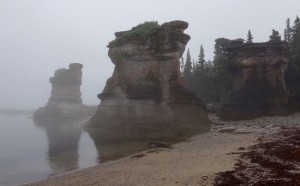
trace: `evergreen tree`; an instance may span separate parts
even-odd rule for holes
[[[196,69],[197,68],[197,64],[196,64],[194,59],[193,58],[192,67],[192,71],[193,73]]]
[[[225,100],[229,94],[229,92],[231,88],[231,76],[229,70],[229,61],[228,61],[226,48],[228,47],[230,40],[225,38],[219,38],[215,40],[215,49],[214,54],[215,54],[213,62],[212,76],[211,85],[211,101],[217,102],[221,102]]]
[[[205,85],[205,79],[204,64],[205,66],[204,51],[202,44],[200,47],[200,52],[198,56],[198,60],[195,66],[195,68],[193,72],[193,82],[192,91],[203,101]]]
[[[215,54],[213,62],[214,66],[218,66],[220,62],[224,60],[227,55],[226,48],[228,47],[230,40],[225,38],[219,38],[215,40],[215,44],[214,49],[215,49],[214,54]]]
[[[198,65],[200,69],[200,71],[204,71],[205,65],[205,56],[203,47],[201,44],[200,48],[200,52],[198,56]]]
[[[288,18],[286,22],[286,29],[284,31],[284,40],[289,43],[291,42],[292,32],[292,28],[290,26],[290,18]]]
[[[183,76],[184,82],[187,88],[189,88],[191,91],[192,85],[192,63],[189,48],[187,51],[186,57],[186,61],[184,67]]]
[[[280,42],[281,40],[281,35],[280,37],[279,32],[273,29],[272,30],[272,34],[269,36],[270,38],[269,42]]]
[[[289,94],[290,100],[296,100],[298,95],[299,89],[300,68],[300,20],[298,16],[297,16],[291,29],[291,39],[289,45],[290,43],[290,59],[286,73],[285,78],[286,85],[289,91]]]
[[[300,20],[298,16],[297,15],[295,21],[293,22],[296,24],[294,25],[299,24]]]
[[[213,68],[212,62],[213,61],[209,60],[205,63],[205,70],[209,70]]]
[[[246,43],[253,43],[253,37],[250,30],[248,30],[247,38]]]
[[[292,28],[292,36],[290,44],[291,52],[291,57],[292,61],[299,63],[300,63],[300,20],[298,16],[297,16],[294,22],[294,26]]]
[[[229,70],[229,62],[227,58],[227,53],[226,48],[228,47],[230,40],[224,38],[220,38],[215,41],[215,52],[214,60],[205,62],[205,56],[203,46],[201,46],[196,65],[194,65],[194,69],[192,69],[192,64],[190,55],[189,50],[187,52],[186,61],[183,75],[186,86],[198,96],[204,103],[213,102],[221,102],[225,100],[229,94],[231,87],[231,76]]]

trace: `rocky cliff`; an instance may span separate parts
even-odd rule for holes
[[[154,139],[189,135],[201,132],[208,131],[210,127],[207,115],[200,100],[192,93],[183,86],[182,80],[179,68],[180,63],[180,59],[190,38],[184,31],[188,27],[188,23],[181,21],[174,21],[159,25],[153,22],[147,22],[136,27],[129,31],[115,33],[116,39],[108,44],[109,51],[108,54],[112,61],[115,67],[112,77],[108,79],[105,87],[102,93],[97,96],[102,100],[99,107],[87,126],[87,130],[93,135],[93,131],[97,131],[97,135],[109,136],[115,138],[131,138]]]
[[[232,88],[229,100],[224,105],[220,113],[220,118],[223,120],[239,120],[250,119],[261,116],[268,115],[285,115],[289,113],[288,102],[288,92],[284,80],[288,59],[288,44],[284,42],[250,43],[246,44],[236,41],[228,49],[230,61],[230,67],[232,72],[233,78]]]
[[[300,111],[300,63],[295,61],[290,61],[288,65],[288,66],[286,74],[286,84],[289,91],[289,102],[292,108],[296,110]]]
[[[46,120],[67,120],[79,118],[93,112],[92,109],[82,104],[81,93],[80,89],[82,76],[82,71],[83,65],[77,63],[73,63],[69,65],[69,69],[64,69],[66,68],[56,70],[54,76],[49,79],[50,83],[52,84],[52,88],[51,95],[46,106],[37,110],[34,114],[34,120],[40,123]]]

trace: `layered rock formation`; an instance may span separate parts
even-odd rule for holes
[[[235,41],[228,49],[233,80],[232,88],[229,100],[224,105],[220,113],[220,118],[223,120],[239,120],[250,119],[266,115],[285,115],[289,113],[288,100],[288,92],[286,88],[284,80],[288,59],[288,44],[284,42],[251,43],[245,44],[239,41]]]
[[[55,71],[54,77],[51,77],[49,81],[52,85],[51,95],[46,106],[42,108],[40,108],[34,113],[34,117],[35,121],[39,122],[43,122],[45,120],[67,120],[72,119],[79,118],[86,115],[88,113],[92,110],[86,106],[82,104],[81,93],[80,89],[82,76],[82,71],[83,65],[77,63],[73,63],[69,65],[69,69],[59,69]]]
[[[112,77],[108,79],[105,87],[102,93],[97,96],[102,100],[96,112],[96,113],[90,121],[87,128],[91,135],[100,135],[116,138],[128,138],[153,139],[184,136],[206,131],[210,128],[208,118],[201,102],[196,96],[184,87],[179,69],[180,59],[190,38],[184,31],[188,27],[188,23],[181,21],[174,21],[152,28],[150,33],[144,30],[148,23],[135,27],[129,31],[115,33],[116,39],[108,45],[109,50],[108,54],[112,61],[115,67]]]
[[[289,102],[292,108],[296,110],[300,111],[300,63],[295,61],[290,61],[292,62],[289,62],[286,75],[286,84],[289,91]]]

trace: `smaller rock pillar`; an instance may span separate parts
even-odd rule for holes
[[[80,89],[82,76],[82,71],[83,65],[78,63],[73,63],[69,65],[69,69],[59,69],[55,71],[54,77],[51,77],[49,81],[52,85],[51,97],[49,99],[47,106],[54,106],[63,102],[68,103],[78,104],[82,104],[81,93]]]
[[[52,88],[51,95],[46,106],[37,110],[34,114],[34,118],[35,122],[39,123],[43,123],[47,120],[51,121],[56,120],[60,121],[61,120],[72,120],[84,116],[89,110],[86,106],[82,104],[81,93],[80,89],[82,76],[82,71],[83,65],[78,63],[73,63],[69,65],[69,69],[64,69],[66,68],[56,70],[54,76],[49,79],[50,83],[52,84]]]

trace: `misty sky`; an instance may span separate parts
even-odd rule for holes
[[[289,16],[293,22],[297,14],[300,16],[300,0],[150,0],[40,0],[0,0],[0,109],[6,108],[25,109],[34,109],[45,105],[50,95],[51,87],[48,79],[53,76],[55,69],[68,67],[69,63],[80,63],[84,65],[83,74],[82,97],[85,104],[98,105],[100,101],[95,96],[102,91],[108,77],[112,74],[113,66],[107,55],[108,50],[106,46],[108,42],[114,39],[114,32],[118,31],[127,30],[136,25],[145,21],[157,21],[161,24],[173,20],[183,20],[189,22],[189,27],[185,32],[190,35],[191,39],[187,47],[191,50],[192,58],[196,59],[201,44],[203,45],[207,59],[213,59],[214,39],[222,37],[230,39],[241,38],[245,39],[249,28],[254,38],[254,42],[263,42],[268,40],[272,29],[278,30],[282,36],[286,21]]]

